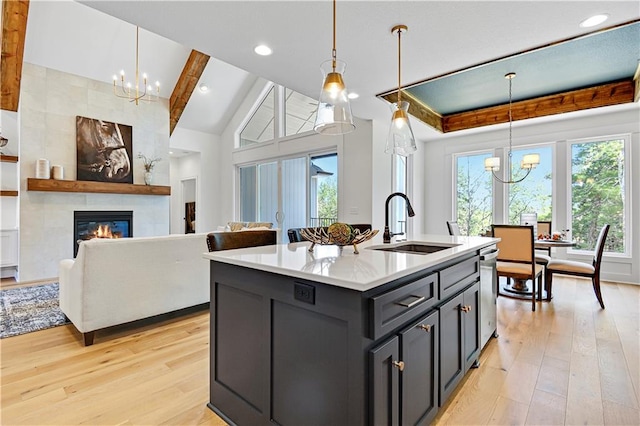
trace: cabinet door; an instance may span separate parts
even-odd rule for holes
[[[372,368],[371,381],[372,379],[371,416],[371,420],[370,424],[377,425],[399,425],[399,378],[400,368],[393,362],[399,362],[399,339],[397,336],[370,351],[370,357]]]
[[[439,402],[441,407],[453,390],[460,381],[465,373],[463,355],[463,348],[464,342],[462,333],[463,327],[463,312],[462,310],[464,299],[463,293],[460,293],[439,308],[440,318],[440,369]]]
[[[477,283],[465,290],[463,295],[464,301],[463,303],[465,308],[463,317],[464,329],[464,348],[465,372],[475,363],[478,358],[481,349],[480,334],[480,293],[479,284]]]
[[[438,366],[439,328],[438,311],[434,312],[422,318],[400,333],[401,358],[404,363],[404,369],[401,375],[401,389],[400,400],[402,425],[427,425],[434,418],[438,410]]]

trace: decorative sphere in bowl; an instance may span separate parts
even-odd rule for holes
[[[353,228],[350,224],[336,222],[330,225],[327,230],[329,236],[332,242],[339,245],[346,245],[351,243],[355,237],[355,233]]]

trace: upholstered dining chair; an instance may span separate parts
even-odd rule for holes
[[[253,247],[269,245],[273,245],[277,243],[277,232],[274,230],[249,230],[245,231],[215,232],[207,234],[207,244],[209,252],[215,251]]]
[[[553,259],[547,264],[545,275],[545,283],[547,290],[547,300],[550,300],[553,274],[559,274],[583,277],[591,278],[594,292],[602,309],[605,308],[602,297],[600,287],[600,278],[601,262],[603,254],[605,242],[611,225],[605,224],[601,230],[597,239],[593,259],[591,264],[576,261]]]
[[[537,224],[537,231],[538,235],[542,234],[547,235],[551,235],[552,233],[552,222],[550,221],[538,221]],[[535,250],[542,251],[546,251],[548,256],[551,256],[551,249],[552,248],[549,247],[545,248],[539,248]]]
[[[502,240],[496,244],[499,251],[497,262],[497,273],[498,277],[505,277],[509,279],[524,281],[531,280],[532,290],[531,288],[532,311],[535,311],[536,305],[536,294],[541,294],[542,288],[542,273],[543,267],[535,262],[534,237],[533,226],[507,225],[492,225],[492,233],[495,238],[499,238]],[[537,282],[537,292],[536,289],[536,280]]]
[[[457,221],[446,221],[449,233],[452,236],[458,236],[460,235],[460,231]]]

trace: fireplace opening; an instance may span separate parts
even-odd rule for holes
[[[76,258],[80,242],[96,238],[128,238],[133,236],[132,229],[132,211],[74,211],[74,256]]]

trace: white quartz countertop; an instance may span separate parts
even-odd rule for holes
[[[406,241],[382,245],[382,238],[379,234],[374,239],[358,245],[359,254],[355,254],[352,246],[346,246],[341,250],[335,245],[324,246],[316,245],[312,253],[308,252],[311,242],[305,242],[212,252],[203,254],[206,259],[319,282],[360,291],[366,291],[388,282],[434,266],[457,257],[497,243],[500,239],[485,237],[456,237],[441,235],[421,235]],[[413,242],[449,247],[444,250],[429,254],[413,254],[374,250],[377,247],[392,247]]]

